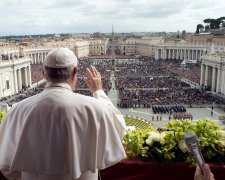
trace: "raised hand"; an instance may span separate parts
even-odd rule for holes
[[[90,68],[87,68],[86,71],[86,76],[85,81],[88,87],[91,92],[92,93],[93,93],[98,90],[102,90],[101,74],[100,74],[94,66],[90,66]]]

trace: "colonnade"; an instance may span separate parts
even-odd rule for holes
[[[31,72],[31,67],[30,65],[28,66],[23,67],[19,68],[16,68],[14,72],[14,77],[15,83],[14,81],[15,87],[14,85],[15,93],[18,93],[21,89],[32,85]]]
[[[206,49],[204,48],[194,48],[191,46],[178,46],[164,47],[160,46],[162,47],[156,47],[155,59],[157,60],[160,59],[168,59],[185,60],[195,60],[200,61],[200,57],[205,53],[207,53]]]
[[[47,55],[49,51],[44,51],[38,52],[40,51],[32,52],[28,52],[30,51],[27,52],[29,57],[32,61],[30,62],[33,64],[38,64],[43,63],[45,58]]]
[[[212,92],[225,95],[225,63],[224,65],[225,60],[223,56],[215,57],[211,56],[208,56],[208,58],[203,58],[201,66],[201,74],[200,83],[202,86],[210,88]]]
[[[31,87],[32,86],[31,71],[30,59],[24,58],[17,60],[10,60],[6,62],[2,61],[0,64],[0,70],[1,68],[0,75],[0,98],[3,97],[12,95],[16,94],[22,89],[30,86]]]

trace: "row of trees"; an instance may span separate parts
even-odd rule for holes
[[[210,29],[215,29],[224,28],[225,26],[225,17],[221,17],[217,19],[206,18],[208,19],[206,19],[202,21],[206,24],[205,26],[201,24],[198,24],[196,30],[196,32],[197,34],[201,32],[209,32]]]

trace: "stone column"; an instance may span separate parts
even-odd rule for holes
[[[155,55],[155,59],[158,60],[159,49],[157,49]],[[43,59],[44,59],[44,58],[43,57]]]
[[[205,71],[204,66],[204,64],[201,64],[201,75],[200,79],[201,77],[200,81],[200,85],[204,85],[205,75],[204,69]]]
[[[38,58],[39,60],[38,55],[38,53],[36,53],[35,57],[36,55],[36,63],[34,64],[38,64]]]
[[[41,59],[41,55],[42,54],[38,53],[38,65],[40,63]]]
[[[217,68],[217,82],[216,93],[222,92],[221,91],[220,89],[221,85],[220,77],[221,75],[220,76],[221,72],[220,68]]]
[[[27,69],[28,83],[28,84],[31,88],[32,83],[31,72],[31,66],[29,65]]]
[[[221,90],[221,94],[225,95],[225,77],[224,79],[225,75],[225,69],[223,69],[222,72],[222,79],[221,77],[222,81]]]
[[[198,60],[200,60],[201,52],[200,50],[197,50],[196,56],[196,60],[200,61]]]
[[[216,69],[217,68],[213,67],[212,78],[212,84],[211,91],[214,92],[215,92],[216,82]]]
[[[25,86],[28,87],[28,83],[29,85],[28,80],[28,73],[27,72],[28,68],[26,66],[24,69],[24,74],[25,78],[24,76],[25,80]]]
[[[36,56],[36,53],[34,53],[34,64],[36,64],[36,58],[37,60]]]
[[[186,49],[185,48],[183,52],[183,56],[184,58],[182,59],[186,59]]]
[[[36,55],[37,54],[33,53],[33,64],[36,64]]]
[[[33,61],[32,59],[34,65],[35,63],[35,54],[33,52],[32,55]]]
[[[181,52],[182,54],[182,49],[179,49],[179,57],[180,61],[182,59]]]
[[[4,97],[3,91],[4,91],[2,84],[0,87],[0,98],[3,97]],[[0,82],[3,82],[2,75],[2,73],[0,73]]]
[[[178,50],[177,48],[175,52],[176,56],[177,57],[175,57],[177,61],[178,59]]]
[[[20,91],[22,88],[22,79],[21,75],[22,77],[21,70],[22,69],[18,69],[17,71],[18,75],[17,73],[18,79],[18,90]]]
[[[14,90],[15,94],[18,93],[18,81],[17,77],[18,79],[17,73],[17,69],[14,68],[13,71],[14,77],[13,75],[14,81]]]
[[[31,61],[32,59],[31,63],[34,64],[33,53],[31,53]]]
[[[208,84],[208,65],[206,65],[205,74],[205,82],[204,84],[207,88]]]
[[[164,49],[164,59],[167,59],[167,49]]]
[[[183,54],[182,51],[184,50],[180,49],[180,60],[184,59],[183,58]]]
[[[10,70],[10,81],[9,79],[10,86],[10,90],[12,95],[16,94],[15,93],[14,82],[15,84],[14,79],[14,77],[13,70]]]
[[[44,61],[44,51],[42,54],[42,62],[41,63],[45,62]]]
[[[186,50],[188,51],[187,55],[188,53],[187,58],[189,61],[190,59],[190,49]]]

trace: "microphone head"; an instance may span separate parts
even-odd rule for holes
[[[191,151],[192,151],[193,148],[197,148],[198,146],[198,142],[199,142],[197,137],[194,132],[187,132],[186,134],[185,132],[184,139],[184,140],[190,152]]]
[[[202,168],[204,163],[205,163],[204,159],[200,150],[199,143],[199,141],[197,137],[194,132],[186,132],[184,136],[184,140],[189,150],[192,154],[195,160],[195,161],[201,169],[203,173],[203,171]]]
[[[186,132],[184,136],[184,140],[186,144],[186,145],[190,146],[190,145],[198,143],[198,139],[195,133],[193,132]]]

